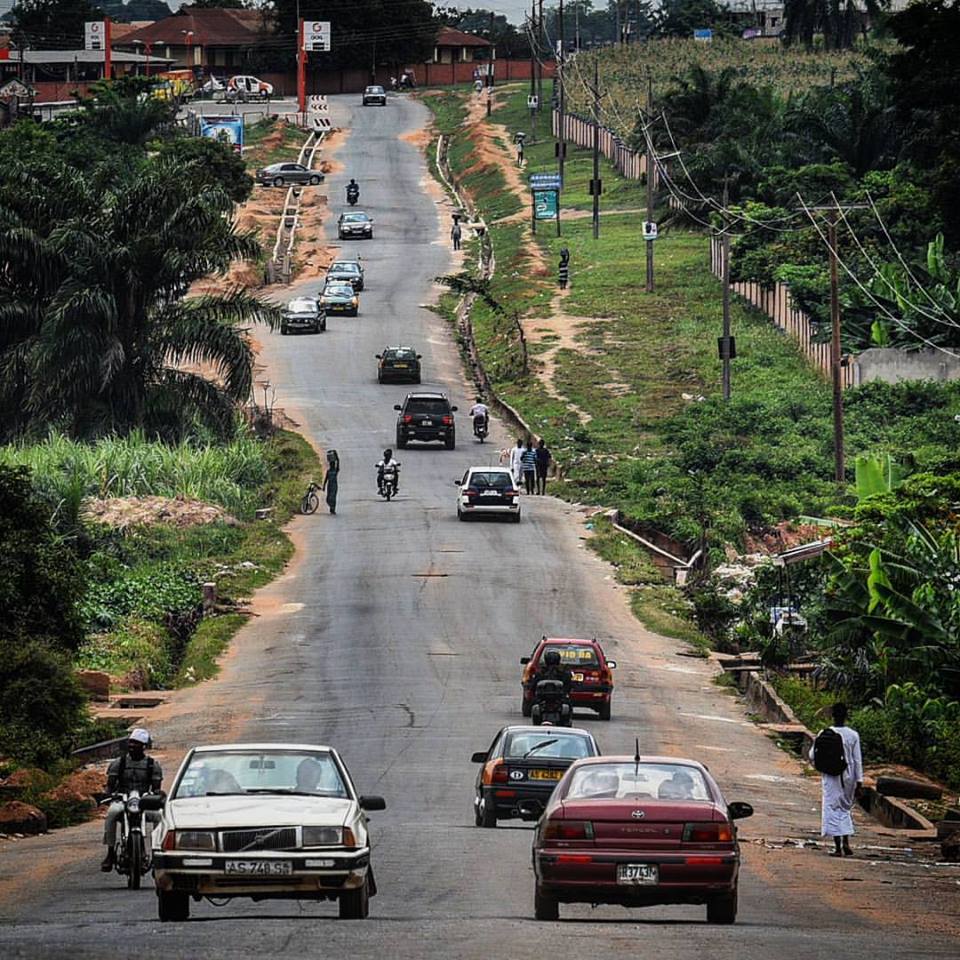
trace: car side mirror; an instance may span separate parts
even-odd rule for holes
[[[418,360],[422,359],[422,355],[417,353],[416,358]]]
[[[374,356],[378,359],[382,359],[382,355],[380,354],[378,354]]]
[[[471,756],[471,763],[485,763],[488,755],[486,751],[480,751],[474,752]]]
[[[402,410],[402,406],[398,404],[394,405],[394,407],[395,410],[400,411]]]
[[[736,801],[728,804],[727,813],[731,820],[742,819],[752,816],[754,812],[752,805],[748,803]]]
[[[525,656],[520,658],[520,664],[523,665],[529,664],[531,659],[529,656]]]
[[[462,485],[462,480],[456,478],[453,482],[454,485],[458,487]]]
[[[520,813],[520,816],[523,821],[536,821],[540,819],[544,809],[543,804],[535,800],[527,800],[520,803],[518,808]]]
[[[617,668],[617,661],[609,659],[606,662],[607,667],[612,670]]]
[[[150,794],[140,797],[140,809],[144,811],[157,811],[164,808],[166,801],[166,796],[162,793],[157,794]]]
[[[386,809],[386,804],[384,798],[379,796],[361,796],[359,800],[359,805],[362,810],[369,811],[382,811]]]
[[[454,406],[451,406],[451,411],[453,412],[457,412],[458,408],[456,405],[452,405]]]

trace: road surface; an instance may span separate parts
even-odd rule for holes
[[[191,923],[159,925],[152,890],[126,892],[117,876],[99,874],[98,824],[0,847],[0,957],[219,957],[330,956],[343,958],[566,957],[854,958],[946,956],[955,945],[883,908],[917,873],[882,872],[882,863],[829,861],[822,850],[770,849],[750,839],[811,836],[818,823],[815,786],[745,718],[741,705],[714,684],[710,665],[681,655],[682,645],[649,634],[633,620],[608,568],[584,547],[583,515],[553,498],[525,498],[522,524],[456,522],[453,481],[469,464],[490,462],[510,439],[499,426],[486,446],[475,445],[463,416],[456,451],[430,448],[403,450],[401,496],[389,505],[375,495],[374,464],[393,439],[395,412],[406,388],[376,384],[374,354],[387,343],[409,342],[424,354],[424,387],[442,387],[465,411],[469,401],[453,340],[443,321],[420,305],[436,296],[432,278],[450,268],[447,212],[430,189],[425,161],[407,138],[428,121],[422,104],[395,96],[387,108],[359,108],[356,97],[331,98],[332,116],[352,130],[335,157],[342,169],[327,179],[334,212],[350,175],[362,184],[362,207],[376,218],[376,240],[348,244],[345,252],[363,255],[368,281],[359,319],[332,318],[325,336],[262,336],[267,375],[284,406],[318,445],[339,450],[342,466],[338,516],[319,513],[294,522],[298,560],[256,600],[258,616],[237,636],[218,681],[185,693],[151,723],[170,775],[190,743],[238,740],[332,743],[341,751],[361,792],[385,795],[389,810],[372,816],[379,895],[366,922],[338,922],[335,904],[232,903],[194,905]],[[608,752],[632,752],[635,736],[645,752],[675,752],[707,761],[729,798],[753,801],[758,815],[746,824],[739,924],[710,928],[701,906],[628,911],[615,907],[561,907],[561,923],[533,922],[529,827],[517,822],[484,831],[473,826],[471,752],[486,748],[501,725],[520,721],[519,662],[541,634],[599,636],[619,663],[613,722],[581,717]]]

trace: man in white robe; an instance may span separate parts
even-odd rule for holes
[[[515,482],[519,487],[522,477],[522,456],[524,448],[522,439],[518,438],[516,447],[512,448],[510,454],[510,468]]]
[[[834,839],[835,849],[830,855],[836,857],[852,855],[849,838],[855,833],[852,816],[852,809],[862,787],[863,775],[861,748],[859,734],[846,725],[847,709],[843,703],[836,703],[832,709],[834,723],[831,729],[842,737],[846,768],[841,775],[822,774],[822,822],[821,833]],[[811,750],[810,760],[814,762],[815,748]]]

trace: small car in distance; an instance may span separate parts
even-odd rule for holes
[[[558,920],[560,903],[618,904],[629,907],[665,904],[706,904],[707,923],[730,924],[735,923],[740,857],[735,820],[753,815],[750,803],[727,803],[704,765],[679,757],[597,756],[573,762],[539,817],[535,808],[520,810],[525,820],[538,819],[532,846],[535,877],[534,913],[537,920]]]
[[[310,297],[301,297],[289,301],[284,309],[281,319],[281,334],[286,335],[291,332],[307,331],[313,333],[326,332],[326,315],[317,299]]]
[[[524,804],[527,811],[544,808],[553,790],[569,766],[577,759],[601,755],[600,750],[592,735],[586,730],[575,728],[558,729],[512,725],[501,729],[487,750],[472,753],[471,761],[482,765],[476,779],[474,803],[475,822],[478,827],[496,827],[497,820],[521,817],[520,804]]]
[[[537,672],[545,654],[551,650],[558,651],[562,664],[571,670],[573,681],[569,696],[572,708],[588,708],[597,712],[600,720],[609,720],[611,716],[612,700],[614,685],[612,672],[616,667],[616,661],[606,657],[597,639],[549,638],[543,636],[529,657],[520,657],[520,663],[524,668],[521,681],[523,686],[522,713],[525,717],[531,716],[534,696],[532,678]]]
[[[474,516],[495,515],[508,516],[514,523],[519,523],[521,519],[520,492],[509,468],[497,466],[468,468],[461,479],[455,480],[454,484],[458,487],[457,502],[457,519],[464,522]]]
[[[339,240],[350,239],[373,239],[373,230],[374,222],[364,211],[350,211],[341,213],[338,219],[338,236]]]
[[[378,362],[378,383],[384,383],[388,381],[411,381],[418,384],[421,382],[421,355],[416,352],[414,348],[403,346],[385,347],[382,352],[376,355]]]
[[[338,282],[330,282],[325,285],[320,297],[320,304],[327,314],[338,314],[356,317],[359,311],[359,297],[350,284]]]
[[[359,795],[337,751],[328,746],[287,743],[245,743],[229,745],[201,746],[191,749],[179,768],[153,836],[154,885],[157,892],[159,919],[165,923],[188,920],[191,899],[248,897],[252,899],[338,900],[340,919],[364,919],[369,913],[369,898],[377,892],[370,864],[371,848],[365,812],[386,809],[382,797]]]
[[[387,100],[386,94],[384,88],[379,85],[370,85],[365,88],[362,97],[362,105],[365,106],[373,104],[386,106]]]
[[[458,410],[457,406],[451,405],[445,394],[433,392],[409,393],[403,404],[393,406],[399,412],[396,428],[396,448],[405,449],[409,441],[443,442],[447,450],[455,449],[455,424],[453,414]]]
[[[249,99],[267,99],[273,95],[274,89],[273,85],[256,77],[247,75],[234,75],[227,81],[226,96],[229,101],[237,101],[244,102]]]
[[[318,171],[309,169],[300,163],[290,162],[283,162],[269,165],[264,168],[257,170],[255,178],[257,183],[266,186],[282,187],[288,185],[310,185],[315,186],[324,182],[325,176]]]
[[[350,283],[358,293],[364,289],[364,273],[362,265],[358,261],[350,260],[339,260],[333,262],[328,269],[325,278],[325,282],[336,281]]]

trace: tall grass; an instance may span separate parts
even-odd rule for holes
[[[270,478],[265,446],[254,439],[240,438],[223,445],[203,445],[186,442],[172,445],[147,440],[142,434],[135,433],[125,437],[107,438],[94,443],[81,443],[53,433],[44,442],[0,447],[0,466],[28,466],[39,490],[57,502],[76,502],[78,497],[179,496],[216,503],[238,518],[249,517],[258,504],[258,488]]]

